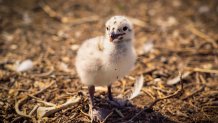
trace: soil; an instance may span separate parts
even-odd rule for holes
[[[87,87],[81,84],[75,70],[74,63],[77,50],[80,45],[84,40],[104,34],[105,28],[104,24],[106,20],[115,15],[124,15],[131,18],[135,25],[135,46],[137,51],[138,57],[135,69],[127,76],[121,80],[113,83],[112,88],[113,95],[117,98],[125,99],[131,94],[135,81],[138,76],[143,75],[144,79],[144,85],[140,94],[132,100],[128,101],[128,104],[121,108],[115,108],[107,103],[106,89],[103,87],[98,88],[95,94],[95,100],[98,105],[102,107],[106,107],[112,110],[112,114],[105,119],[105,122],[127,122],[150,123],[158,122],[162,123],[171,122],[210,122],[214,123],[218,122],[218,11],[218,1],[214,0],[207,1],[203,0],[136,0],[132,1],[128,0],[89,0],[73,0],[69,1],[57,0],[9,0],[0,0],[0,122],[71,122],[76,123],[92,121],[88,115],[89,103],[87,96]],[[75,96],[81,97],[80,101],[64,109],[42,118],[37,118],[37,112],[33,110],[40,106],[45,106],[45,101],[58,105],[62,104],[70,98]],[[20,62],[28,59],[33,61],[33,68],[27,71],[21,72],[16,72],[16,65]],[[28,98],[17,108],[25,114],[31,113],[30,118],[17,113],[15,109],[17,103],[23,98]],[[166,99],[162,98],[173,94],[182,87],[180,83],[184,86],[181,93]],[[48,86],[42,93],[31,96]],[[156,99],[162,99],[155,104],[149,107]],[[176,77],[177,79],[174,81],[171,80]]]

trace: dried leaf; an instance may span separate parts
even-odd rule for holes
[[[169,85],[172,85],[177,84],[180,80],[180,75],[179,75],[174,78],[167,81],[168,86]],[[191,73],[192,72],[185,72],[182,76],[182,78],[184,78],[188,77]]]
[[[70,99],[65,103],[64,104],[52,107],[39,107],[37,110],[37,116],[40,120],[43,116],[44,117],[48,116],[58,111],[66,108],[71,106],[76,103],[80,101],[81,97],[73,97]]]

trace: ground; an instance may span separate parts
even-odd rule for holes
[[[90,122],[90,118],[88,115],[88,109],[87,88],[81,84],[75,70],[74,63],[77,50],[80,44],[86,39],[104,34],[104,24],[107,19],[114,15],[124,15],[130,17],[135,25],[135,46],[137,51],[138,57],[135,69],[127,76],[121,80],[113,83],[113,93],[116,98],[125,99],[131,94],[135,80],[138,76],[143,75],[144,79],[144,85],[139,96],[134,99],[129,101],[129,104],[122,108],[115,108],[106,103],[107,101],[105,88],[98,88],[96,94],[96,101],[100,106],[112,108],[114,110],[105,122],[168,122],[218,122],[218,12],[218,2],[215,0],[206,1],[202,0],[139,0],[130,1],[126,0],[95,0],[91,1],[83,0],[78,1],[74,0],[69,1],[55,0],[22,0],[18,1],[14,0],[8,1],[4,0],[0,0],[0,110],[0,122]],[[38,106],[46,106],[45,102],[49,102],[57,105],[65,103],[65,101],[73,97],[79,97],[79,101],[64,109],[56,112],[44,118],[37,118],[37,112],[32,109],[37,109]],[[15,64],[28,59],[33,60],[33,69],[23,72],[15,72]],[[181,84],[183,84],[183,92],[167,99],[160,100],[147,110],[146,108],[155,100],[171,95],[181,88]],[[16,105],[21,100],[27,98],[16,108],[26,114],[32,113],[27,116],[19,115],[15,109]],[[36,93],[44,89],[41,93],[37,94]]]

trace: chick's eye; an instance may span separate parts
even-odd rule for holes
[[[108,26],[106,29],[107,30],[109,30]]]
[[[123,31],[125,31],[129,28],[125,26],[124,28],[123,26]]]

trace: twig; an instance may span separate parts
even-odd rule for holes
[[[4,87],[0,87],[0,90],[9,91],[9,89]]]
[[[181,85],[180,89],[175,92],[174,94],[168,96],[162,97],[164,98],[159,98],[157,99],[153,102],[147,107],[142,110],[132,117],[129,121],[130,123],[132,121],[143,112],[149,109],[153,109],[151,108],[158,102],[162,100],[172,98],[178,95],[181,95],[183,92],[184,91],[183,88],[182,73],[180,76],[180,85]]]
[[[192,32],[192,33],[205,40],[211,43],[212,43],[212,44],[216,49],[218,47],[214,40],[214,39],[211,38],[202,32],[196,29],[193,25],[190,25],[185,28],[187,29]]]
[[[115,110],[120,117],[124,118],[124,116],[120,110],[116,109]]]
[[[205,84],[206,84],[206,82],[205,78],[201,75],[199,77],[202,83]]]
[[[17,117],[10,122],[13,123],[18,123],[16,122],[22,118],[21,116],[20,116],[18,117]]]
[[[53,74],[54,69],[53,65],[52,67],[51,65],[51,69],[48,71],[44,73],[36,74],[32,75],[35,76],[40,77],[49,76],[52,72]]]
[[[218,109],[218,106],[203,106],[202,109],[201,109],[205,116],[209,119],[210,119],[208,114],[207,114],[205,110],[208,108],[213,108],[214,111],[217,111],[216,108]]]
[[[79,97],[74,97],[69,99],[66,103],[56,106],[52,107],[39,107],[37,110],[37,116],[40,120],[43,116],[44,117],[48,116],[58,111],[66,108],[73,105],[74,104],[80,101],[81,97],[77,96]]]
[[[77,25],[81,24],[86,23],[94,22],[99,20],[99,16],[94,16],[96,15],[92,16],[86,17],[76,19],[68,18],[68,21],[64,22],[66,23],[66,22],[71,24],[73,27],[73,25]]]
[[[126,76],[123,78],[128,79],[132,81],[135,81],[135,78],[134,77],[129,75],[130,76]]]
[[[210,73],[214,74],[218,74],[218,70],[214,70],[206,69],[197,68],[193,68],[187,67],[189,68],[185,68],[188,70],[197,72]]]
[[[37,100],[35,101],[37,101],[46,105],[47,106],[57,106],[54,104],[49,102],[43,101],[43,100],[32,95],[28,95],[30,94],[27,95],[33,98]]]
[[[162,92],[167,93],[168,91],[169,90],[165,90],[160,87],[153,86],[152,88],[156,90],[158,90],[159,93],[159,91]]]
[[[90,117],[90,115],[82,111],[82,109],[80,109],[80,112],[85,115],[85,116]]]
[[[191,94],[181,99],[184,100],[185,100],[191,97],[200,92],[204,90],[205,86],[204,84],[202,87]]]
[[[108,88],[104,87],[98,86],[100,87],[95,87],[95,90],[98,91],[107,91],[107,89]],[[88,89],[88,87],[86,86],[84,87],[81,88],[83,89]]]
[[[31,116],[26,114],[27,113],[22,112],[19,108],[20,108],[22,104],[30,98],[31,97],[27,96],[19,100],[15,103],[15,110],[17,114],[23,117],[30,118],[31,118]],[[41,90],[31,95],[34,96],[38,95],[42,93],[55,83],[54,80],[53,82],[48,85],[48,86]]]
[[[180,81],[180,76],[178,76],[174,78],[167,81],[168,86],[169,85],[173,85],[176,84]],[[188,72],[190,71],[186,72],[183,74],[183,79],[188,77],[192,72]]]
[[[36,111],[39,106],[39,104],[38,104],[36,105],[35,105],[33,109],[30,111],[29,116],[30,116]]]
[[[22,89],[13,89],[13,90],[25,92],[30,92],[28,90]],[[10,89],[6,87],[0,87],[0,90],[9,91]]]
[[[125,80],[121,81],[122,83],[122,91],[121,91],[123,95],[124,95],[126,87],[126,81]]]
[[[49,6],[47,5],[43,2],[42,2],[39,4],[42,9],[43,9],[45,13],[49,15],[49,16],[58,20],[58,21],[62,21],[62,19],[60,15],[56,12]]]
[[[154,47],[157,49],[163,50],[163,53],[175,52],[178,53],[183,53],[187,56],[188,54],[188,56],[192,56],[198,54],[215,54],[213,55],[218,54],[217,50],[209,49],[201,49],[195,50],[192,48],[179,48],[177,49],[168,47],[167,50],[165,47],[167,46],[158,46],[158,45]]]
[[[108,118],[113,114],[113,111],[111,111],[110,114],[109,113],[106,117],[101,123],[105,123]]]
[[[144,87],[142,90],[142,91],[154,100],[156,98],[151,94],[152,93],[146,90],[145,89]]]
[[[76,18],[66,17],[61,16],[61,14],[60,14],[55,11],[49,6],[42,2],[43,3],[40,3],[41,8],[43,9],[45,13],[49,15],[49,17],[53,18],[59,21],[59,22],[66,23],[70,23],[72,25],[76,25],[85,23],[90,22],[98,21],[99,20],[99,16],[91,16],[82,18],[74,19]]]

